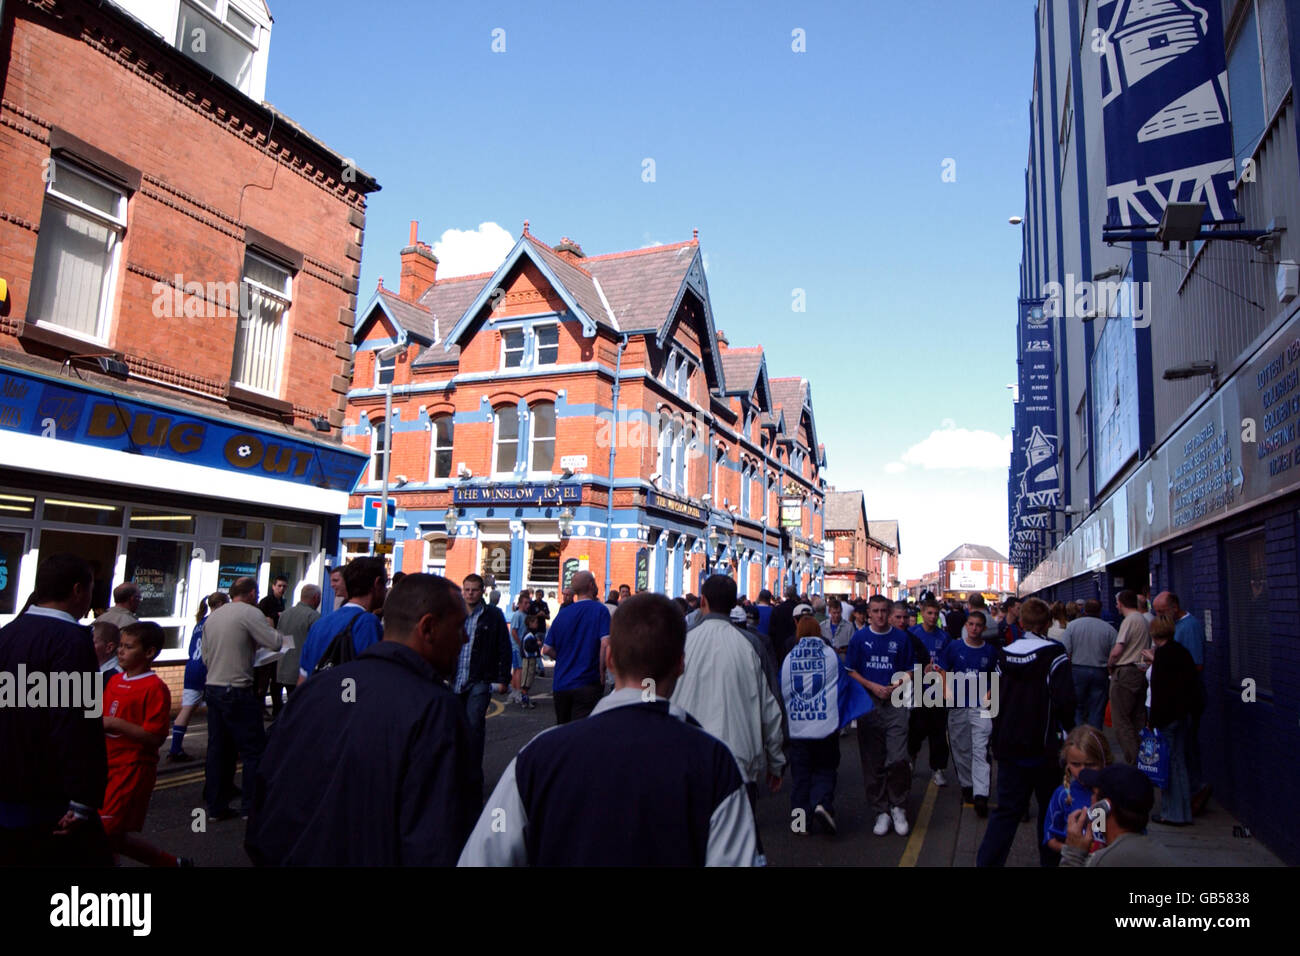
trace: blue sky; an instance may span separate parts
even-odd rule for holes
[[[807,376],[832,484],[866,490],[868,517],[900,519],[904,576],[918,576],[963,541],[1006,549],[1006,442],[1010,429],[1020,234],[1006,219],[1022,211],[1033,52],[1033,3],[1017,0],[769,4],[587,3],[475,4],[276,0],[266,99],[377,178],[383,188],[369,204],[361,285],[364,302],[381,276],[395,289],[410,219],[419,219],[421,239],[436,243],[446,232],[495,224],[517,237],[526,218],[533,233],[552,244],[569,235],[590,255],[688,239],[699,228],[716,322],[735,346],[764,345],[772,376]],[[441,253],[446,274],[450,252],[490,256],[495,228],[472,235],[449,235]],[[803,30],[806,52],[793,52],[794,30]],[[496,29],[504,30],[505,52],[492,52]],[[643,182],[644,160],[654,160],[654,182]],[[792,311],[798,288],[804,290],[806,312]],[[956,181],[942,181],[947,159]]]

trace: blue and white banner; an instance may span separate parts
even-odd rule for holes
[[[1032,562],[1032,556],[1048,545],[1048,534],[1060,504],[1060,470],[1057,456],[1058,442],[1055,394],[1054,319],[1045,312],[1042,300],[1020,300],[1018,338],[1020,344],[1019,379],[1019,396],[1013,440],[1013,458],[1011,480],[1013,500],[1010,548],[1012,561],[1023,570]]]
[[[1167,202],[1206,202],[1205,223],[1239,221],[1231,187],[1235,173],[1222,16],[1220,0],[1099,0],[1098,25],[1101,30],[1101,78],[1107,176],[1107,230],[1159,225]]]

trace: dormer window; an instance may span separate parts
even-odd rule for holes
[[[517,368],[523,365],[525,331],[521,329],[503,332],[503,368]]]
[[[233,6],[229,0],[181,0],[175,39],[176,48],[243,92],[251,96],[256,92],[252,87],[254,60],[258,50],[261,28],[258,23]]]

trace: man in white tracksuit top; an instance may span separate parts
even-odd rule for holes
[[[756,804],[759,781],[765,774],[770,792],[779,792],[787,760],[783,751],[782,716],[781,706],[765,676],[759,656],[745,636],[730,622],[729,615],[737,600],[736,581],[724,575],[714,575],[706,579],[701,589],[701,621],[686,634],[685,670],[671,696],[672,703],[690,713],[706,731],[724,742],[734,754],[752,804]]]

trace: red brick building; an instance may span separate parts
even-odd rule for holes
[[[833,489],[827,489],[825,531],[826,593],[848,598],[870,597],[870,591],[871,573],[869,569],[867,521],[864,496],[861,491],[838,491]]]
[[[341,444],[367,194],[379,189],[374,180],[262,100],[271,22],[264,4],[250,0],[216,0],[204,6],[80,0],[6,0],[0,22],[0,275],[8,287],[7,313],[0,322],[0,624],[31,591],[39,555],[68,550],[85,556],[98,568],[96,606],[105,606],[111,585],[134,579],[144,594],[142,616],[158,621],[170,635],[164,661],[182,660],[199,598],[243,573],[258,576],[264,589],[282,571],[294,584],[322,581],[325,556],[336,548],[338,519],[366,459]]]
[[[966,543],[960,546],[941,560],[939,568],[939,591],[945,597],[952,597],[962,600],[977,592],[989,599],[1002,599],[1017,592],[1016,570],[1007,558],[991,547]]]
[[[868,522],[867,558],[868,580],[871,594],[883,594],[897,601],[901,597],[904,589],[899,576],[899,557],[901,550],[898,520],[882,520]]]
[[[567,238],[552,248],[525,230],[494,274],[438,279],[436,259],[413,225],[396,293],[381,285],[358,318],[355,386],[350,393],[345,439],[372,459],[343,524],[341,553],[365,554],[372,545],[360,511],[365,495],[382,496],[385,472],[395,505],[394,567],[407,571],[433,570],[457,579],[472,571],[495,575],[498,588],[511,597],[526,585],[555,593],[576,570],[589,568],[606,587],[647,588],[675,595],[698,590],[702,577],[714,568],[732,573],[749,596],[791,580],[804,589],[821,591],[824,452],[818,443],[808,381],[798,378],[770,378],[761,348],[733,348],[715,326],[698,240],[592,257]],[[391,385],[392,418],[384,428],[385,402]]]

